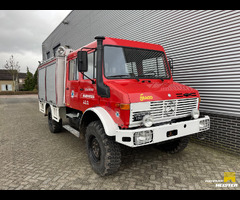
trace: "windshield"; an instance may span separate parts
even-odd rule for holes
[[[164,52],[160,51],[141,49],[125,47],[105,46],[104,49],[104,68],[106,78],[134,78],[136,79],[141,78],[166,79],[170,79],[170,73],[168,69]]]

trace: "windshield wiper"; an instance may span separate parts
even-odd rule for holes
[[[112,76],[107,76],[107,78],[116,78],[114,77],[118,78],[117,77],[121,78],[125,78],[123,77],[128,78],[131,76],[127,75],[110,75]]]
[[[139,83],[139,79],[134,73],[132,74],[134,79],[136,79]]]
[[[165,77],[161,76],[163,77],[158,77],[162,82],[167,78]]]
[[[148,75],[144,74],[146,75],[141,75],[137,76],[140,77],[144,79],[144,78],[149,79],[150,77],[150,79],[152,78],[157,79],[161,79],[159,80],[163,81],[167,78],[163,76],[161,76],[157,77],[159,76]]]
[[[116,78],[114,77],[118,78],[116,77],[127,78],[133,78],[137,80],[139,83],[139,78],[137,77],[133,74],[133,77],[129,75],[117,75],[107,76],[107,78],[111,77],[109,78]]]
[[[163,82],[164,81],[163,77],[157,77]]]

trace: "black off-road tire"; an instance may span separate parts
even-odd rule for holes
[[[121,152],[119,144],[115,142],[112,138],[107,136],[105,133],[102,123],[99,121],[93,121],[87,126],[85,138],[87,150],[89,161],[92,167],[92,168],[98,175],[103,176],[112,174],[118,171],[119,168],[121,164]]]
[[[53,133],[57,133],[61,132],[62,128],[62,120],[61,118],[59,122],[58,122],[52,119],[51,109],[49,106],[47,110],[48,116],[48,120],[49,130]]]
[[[183,151],[187,146],[189,141],[189,137],[187,136],[185,137],[183,137],[172,140],[162,143],[156,144],[156,148],[157,148],[163,151],[168,153],[173,154]]]

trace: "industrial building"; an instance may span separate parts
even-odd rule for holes
[[[42,55],[44,60],[54,56],[59,46],[63,46],[73,49],[77,49],[93,41],[96,35],[101,35],[111,37],[159,44],[163,46],[168,57],[171,57],[174,61],[174,70],[173,77],[174,81],[190,86],[198,90],[201,96],[200,112],[209,115],[211,119],[211,129],[202,135],[206,139],[200,140],[195,136],[193,139],[198,142],[236,154],[240,154],[240,25],[240,11],[236,10],[232,11],[228,10],[223,11],[219,10],[130,10],[73,10],[42,43]]]

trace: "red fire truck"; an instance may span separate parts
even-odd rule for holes
[[[78,137],[84,136],[90,164],[95,172],[102,176],[112,174],[119,169],[121,162],[121,145],[132,147],[155,144],[160,149],[174,154],[184,149],[188,145],[189,135],[208,130],[210,126],[210,117],[200,115],[199,109],[200,99],[199,92],[193,88],[174,82],[172,77],[173,69],[173,59],[168,59],[162,46],[154,44],[100,36],[96,36],[95,41],[75,51],[62,47],[57,50],[56,56],[41,63],[38,68],[39,104],[39,110],[47,116],[49,128],[52,133],[59,133],[63,127]]]

